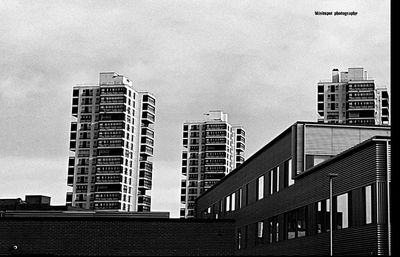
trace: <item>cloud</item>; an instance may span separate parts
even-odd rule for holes
[[[177,1],[103,1],[17,1],[5,0],[0,7],[0,51],[3,55],[0,59],[0,114],[2,118],[0,134],[2,165],[8,167],[16,166],[28,174],[50,172],[51,168],[59,171],[58,176],[65,178],[68,147],[72,86],[83,83],[97,84],[99,71],[115,71],[130,78],[137,89],[155,93],[157,100],[155,170],[153,196],[154,209],[162,209],[169,204],[176,213],[179,197],[182,122],[189,120],[201,120],[204,112],[213,109],[220,109],[228,113],[230,122],[243,125],[247,132],[246,157],[252,154],[297,120],[316,120],[315,90],[318,80],[329,78],[332,67],[344,70],[353,66],[363,66],[376,80],[376,84],[390,86],[390,1],[354,1],[330,0],[324,1],[308,0],[304,2],[286,1]],[[358,16],[324,17],[314,15],[314,11],[330,11],[358,11]],[[48,163],[46,169],[33,160],[48,160],[66,160]],[[29,183],[20,176],[11,177],[7,174],[7,179]],[[45,184],[52,180],[42,175],[43,182],[35,182]],[[33,165],[22,166],[25,159]],[[56,194],[64,195],[60,186]]]

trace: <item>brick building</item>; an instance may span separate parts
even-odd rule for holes
[[[63,211],[2,211],[0,217],[0,255],[9,255],[20,254],[24,255],[79,256],[175,256],[210,255],[214,256],[233,255],[234,251],[234,220],[198,220],[170,219],[162,213],[105,213],[90,211],[69,212]]]

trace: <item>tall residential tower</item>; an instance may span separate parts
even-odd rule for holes
[[[233,126],[228,123],[228,115],[220,111],[211,111],[205,115],[205,121],[185,122],[183,126],[182,177],[181,186],[181,205],[180,216],[183,218],[190,218],[194,217],[194,210],[195,200],[199,195],[207,190],[227,174],[244,162],[245,138],[245,130],[240,126]]]
[[[151,203],[150,191],[152,184],[152,161],[154,140],[155,102],[154,96],[147,92],[136,91],[132,85],[132,81],[125,77],[114,72],[100,73],[99,85],[78,85],[73,88],[72,107],[72,116],[70,140],[70,152],[67,184],[72,187],[72,192],[67,192],[67,205],[89,209],[117,211],[150,211]]]
[[[374,80],[368,78],[367,73],[363,68],[349,68],[347,72],[341,72],[337,69],[332,69],[332,81],[320,81],[317,85],[317,106],[319,117],[318,122],[329,123],[351,124],[362,125],[390,125],[390,114],[389,94],[386,88],[376,88]]]

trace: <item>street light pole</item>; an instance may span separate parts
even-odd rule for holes
[[[329,209],[330,215],[330,256],[333,256],[333,178],[337,177],[339,175],[335,173],[329,173],[328,175],[329,179],[330,189],[330,201],[329,205],[330,211]]]

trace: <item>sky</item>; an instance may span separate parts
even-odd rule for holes
[[[168,211],[172,218],[179,217],[182,139],[182,125],[184,121],[203,120],[203,114],[211,110],[221,110],[228,114],[228,121],[232,124],[242,125],[246,131],[246,159],[252,155],[296,121],[317,121],[316,98],[317,81],[330,79],[333,67],[345,72],[350,67],[364,67],[377,86],[390,87],[390,1],[362,0],[300,0],[179,0],[149,1],[111,0],[81,1],[39,0],[31,1],[1,0],[0,13],[0,127],[0,198],[22,198],[26,195],[37,194],[52,196],[51,205],[65,205],[67,169],[69,150],[69,131],[71,119],[72,87],[77,84],[98,84],[99,72],[114,71],[131,79],[135,89],[153,93],[156,98],[155,140],[152,201],[152,211]],[[357,15],[315,15],[315,11],[331,12],[357,12]]]

